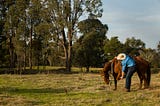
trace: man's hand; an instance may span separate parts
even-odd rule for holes
[[[124,74],[126,73],[122,72],[122,76],[119,78],[122,79],[124,78]]]
[[[120,79],[121,80],[125,77],[121,76]]]

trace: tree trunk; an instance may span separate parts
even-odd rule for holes
[[[71,33],[69,31],[69,37],[70,35],[69,39],[68,52],[68,62],[67,71],[71,72],[72,60],[72,42]]]
[[[26,71],[26,50],[27,46],[26,48],[26,42],[25,44],[24,55],[23,60],[24,58],[23,62],[24,62],[23,66],[23,70]],[[25,38],[25,43],[26,41],[26,36]]]
[[[71,72],[71,66],[72,62],[71,55],[71,47],[69,45],[68,52],[67,63],[66,61],[67,65],[66,63],[66,68],[67,72]]]
[[[86,72],[89,73],[89,66],[86,67]]]
[[[71,72],[70,60],[69,57],[70,59],[68,52],[69,54],[69,48],[68,50],[67,46],[64,47],[65,57],[65,64],[66,70],[67,72]]]
[[[26,69],[26,50],[24,51],[23,60],[23,65],[22,68],[23,66],[22,71],[24,71],[25,73]],[[22,74],[21,72],[20,74]]]
[[[31,23],[30,36],[30,44],[29,57],[29,65],[31,71],[32,69],[32,31],[33,33],[32,28],[32,21]]]
[[[63,40],[63,45],[65,56],[65,64],[66,70],[67,72],[71,72],[71,49],[70,44],[68,44],[65,36],[65,32],[63,28],[62,32]]]
[[[13,71],[14,65],[14,49],[13,51],[14,47],[13,49],[12,37],[8,38],[10,39],[9,46],[10,59],[10,72]]]

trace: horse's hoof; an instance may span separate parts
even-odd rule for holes
[[[137,88],[140,90],[142,90],[142,88]]]
[[[116,91],[118,89],[113,89],[113,91]]]
[[[150,87],[144,87],[144,89],[148,89]]]

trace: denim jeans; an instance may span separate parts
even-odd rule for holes
[[[126,77],[126,81],[125,88],[130,89],[131,83],[131,79],[133,75],[136,70],[136,66],[131,66],[133,67],[127,67],[126,71],[125,69]]]

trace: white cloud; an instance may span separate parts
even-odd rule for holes
[[[102,0],[104,4],[104,11],[102,19],[101,19],[104,24],[108,24],[109,28],[109,32],[108,32],[107,36],[111,37],[116,36],[118,36],[121,41],[124,42],[126,38],[134,36],[135,37],[138,39],[140,39],[146,43],[146,47],[149,48],[156,48],[157,46],[157,44],[160,40],[159,32],[160,24],[160,16],[159,12],[160,8],[160,0],[140,0],[142,1],[136,0],[106,0]]]
[[[141,17],[137,20],[142,21],[149,23],[160,23],[160,14],[152,14],[154,15],[150,15]]]

